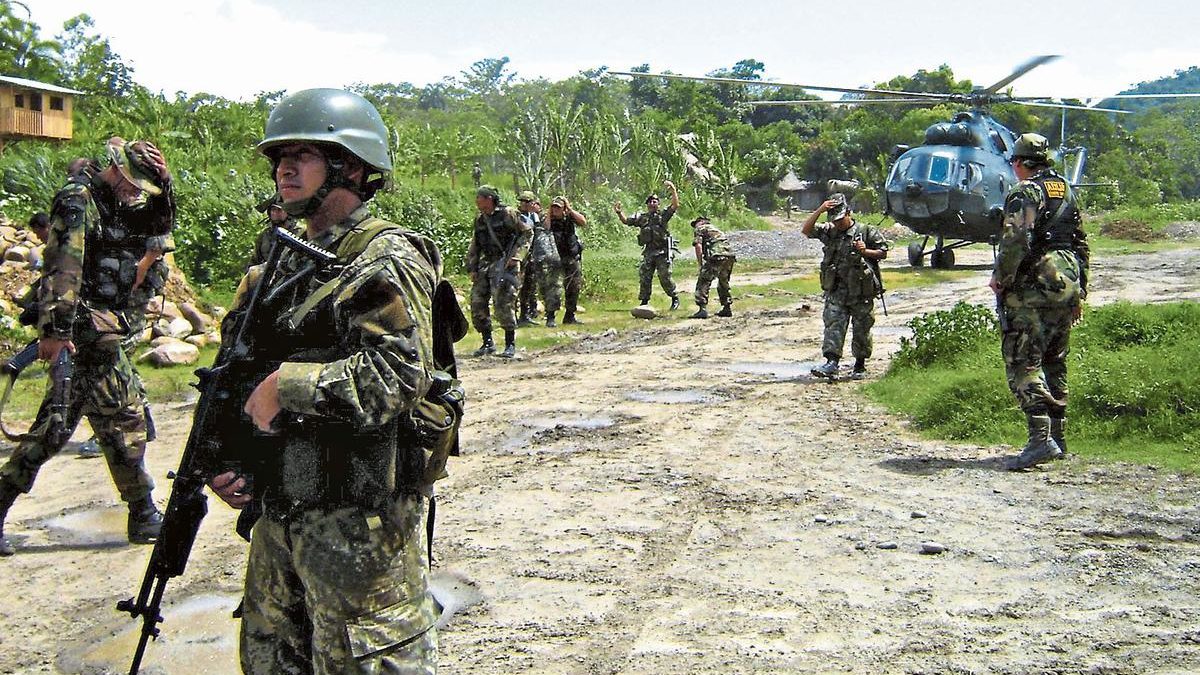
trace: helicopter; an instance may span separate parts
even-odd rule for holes
[[[1003,204],[1009,189],[1018,182],[1010,161],[1017,135],[990,115],[989,106],[1001,103],[1060,109],[1063,115],[1061,138],[1065,138],[1067,110],[1126,114],[1130,111],[1056,102],[1049,96],[1013,96],[1006,90],[1012,82],[1037,67],[1060,57],[1052,54],[1033,57],[995,84],[966,93],[950,92],[921,92],[796,84],[717,77],[699,77],[658,73],[608,71],[614,75],[674,79],[721,84],[785,87],[837,92],[853,96],[836,100],[749,101],[755,106],[909,104],[934,104],[946,102],[967,107],[947,121],[935,123],[926,129],[924,143],[915,147],[897,145],[893,149],[882,193],[882,212],[925,238],[908,245],[908,261],[913,267],[922,266],[927,256],[933,268],[951,268],[954,264],[954,250],[975,243],[997,243],[1003,223]],[[1098,185],[1081,183],[1088,153],[1085,147],[1059,147],[1057,154],[1064,163],[1070,155],[1076,160],[1066,176],[1073,186]],[[1186,94],[1117,95],[1109,99],[1190,96]]]

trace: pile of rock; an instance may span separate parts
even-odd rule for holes
[[[0,222],[0,258],[3,262],[2,267],[13,269],[20,269],[35,268],[40,266],[44,246],[31,231],[19,229],[10,225],[6,222]]]
[[[138,355],[137,360],[157,366],[186,365],[194,363],[198,358],[200,349],[209,344],[220,344],[218,324],[224,313],[221,308],[214,308],[214,315],[207,315],[190,302],[178,303],[158,297],[151,300],[147,313],[148,325],[143,335],[143,341],[149,343],[149,349]]]

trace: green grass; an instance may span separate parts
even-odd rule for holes
[[[1185,303],[1141,306],[1120,303],[1091,310],[1072,333],[1072,352],[1069,358],[1070,406],[1068,412],[1068,440],[1071,452],[1106,461],[1125,461],[1192,473],[1200,471],[1200,363],[1194,356],[1200,348],[1200,305]],[[1024,419],[1007,388],[995,330],[948,321],[949,312],[941,312],[904,347],[883,379],[866,387],[870,396],[909,419],[926,437],[983,444],[1007,443],[1018,446],[1025,440]],[[962,344],[957,350],[939,350],[928,345]],[[991,312],[986,308],[976,309],[981,316]]]

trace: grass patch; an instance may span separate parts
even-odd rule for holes
[[[1200,363],[1193,356],[1200,348],[1200,307],[1193,303],[1142,305],[1118,303],[1089,311],[1073,332],[1069,369],[1070,399],[1068,437],[1071,451],[1097,459],[1163,466],[1176,471],[1194,473],[1200,470]],[[1024,419],[1007,388],[992,309],[961,303],[951,310],[924,315],[910,322],[915,337],[905,341],[884,378],[866,387],[869,395],[886,406],[911,418],[915,427],[928,437],[984,444],[1024,444]]]

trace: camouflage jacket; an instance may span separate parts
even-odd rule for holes
[[[257,325],[264,326],[272,350],[283,357],[278,369],[279,400],[285,417],[276,475],[267,477],[267,512],[346,504],[373,506],[392,497],[396,489],[399,417],[413,409],[429,389],[433,367],[432,297],[441,275],[441,256],[432,240],[398,228],[387,229],[369,239],[362,251],[344,250],[343,242],[366,230],[372,220],[364,206],[310,242],[339,255],[338,263],[297,286],[265,311]],[[284,252],[272,283],[279,283],[307,261],[289,250]],[[255,266],[243,281],[242,290],[248,288],[262,269]]]
[[[549,227],[558,251],[558,255],[561,260],[573,260],[579,258],[584,248],[583,242],[578,236],[576,220],[570,215],[566,215],[559,219],[549,218]]]
[[[172,236],[175,213],[173,192],[169,184],[161,195],[146,198],[145,202],[133,208],[120,207],[110,186],[85,172],[73,177],[55,196],[51,212],[51,227],[45,250],[43,280],[39,285],[37,326],[41,336],[71,339],[75,328],[82,327],[86,334],[124,334],[129,328],[123,316],[126,311],[143,311],[147,302],[165,286],[167,272],[166,262],[159,260],[151,266],[142,285],[133,289],[137,264],[147,251],[170,252],[175,248]],[[79,311],[81,302],[86,311]]]
[[[720,257],[734,257],[733,251],[726,236],[717,228],[708,223],[697,225],[694,232],[693,246],[700,244],[702,251],[704,261]]]
[[[556,264],[561,260],[554,236],[550,229],[550,219],[546,218],[539,221],[537,225],[533,226],[531,234],[530,259],[540,264]]]
[[[481,272],[490,264],[500,260],[523,257],[530,244],[533,229],[518,217],[517,212],[504,206],[499,206],[490,216],[480,213],[476,218],[473,225],[473,237],[467,253],[466,268],[468,272]]]
[[[857,239],[862,239],[867,249],[888,251],[888,243],[877,228],[855,222],[846,231],[839,231],[833,223],[816,224],[811,237],[819,240],[825,247],[820,269],[821,287],[828,299],[841,303],[866,302],[883,291],[879,283],[877,264],[861,256],[852,244]]]
[[[1005,202],[1005,221],[999,245],[993,277],[1004,291],[1004,301],[1009,306],[1050,307],[1064,307],[1076,305],[1086,294],[1086,278],[1090,256],[1074,194],[1066,180],[1049,168],[1020,182],[1010,190]]]
[[[667,225],[676,212],[673,207],[668,207],[652,213],[648,212],[639,212],[628,218],[628,226],[640,228],[637,238],[638,243],[643,246],[643,256],[652,255],[666,255],[670,233]]]

